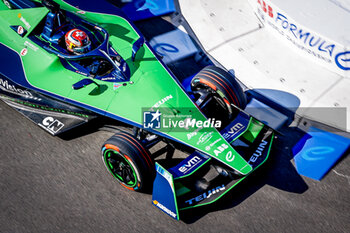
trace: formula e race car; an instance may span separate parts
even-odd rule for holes
[[[164,64],[135,27],[117,8],[104,1],[81,1],[75,0],[55,1],[3,0],[0,4],[0,98],[52,135],[57,135],[96,118],[110,119],[115,125],[115,134],[102,145],[102,159],[107,169],[120,184],[129,190],[142,191],[153,190],[153,204],[173,218],[179,219],[179,211],[212,203],[221,197],[267,160],[274,136],[273,130],[243,111],[247,101],[245,94],[234,76],[219,67],[207,66],[191,79],[189,92]],[[67,46],[67,38],[73,30],[79,30],[76,44]],[[181,150],[187,157],[177,160],[177,164],[172,163],[175,150]],[[117,129],[120,123],[130,125],[131,133]],[[88,41],[84,47],[79,47],[80,39]],[[160,155],[166,156],[164,160],[156,160]],[[156,152],[149,153],[156,148]]]

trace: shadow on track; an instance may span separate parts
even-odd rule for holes
[[[231,209],[239,205],[264,186],[268,185],[287,192],[301,194],[308,190],[308,186],[303,179],[297,172],[292,162],[293,157],[292,150],[293,145],[303,136],[303,132],[296,128],[287,128],[284,130],[288,130],[288,135],[280,135],[275,141],[269,158],[265,164],[259,168],[235,188],[229,192],[218,201],[210,205],[187,210],[180,212],[180,219],[188,224],[192,224],[209,213],[222,210]]]

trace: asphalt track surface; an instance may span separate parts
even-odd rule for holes
[[[119,185],[107,172],[101,160],[100,149],[103,142],[113,134],[101,131],[88,134],[82,128],[73,137],[53,137],[1,101],[0,102],[0,232],[22,233],[27,232],[199,232],[350,232],[350,158],[346,155],[321,182],[298,175],[292,162],[291,145],[299,133],[292,129],[287,129],[287,134],[277,139],[268,162],[218,202],[207,207],[181,213],[182,221],[174,221],[151,204],[151,195],[132,192]]]

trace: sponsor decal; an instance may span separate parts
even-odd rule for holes
[[[115,79],[117,79],[123,81],[124,79],[124,77],[120,75],[117,74],[119,73],[113,72],[112,75],[115,81]]]
[[[19,104],[46,111],[50,111],[55,112],[72,115],[85,118],[89,118],[89,115],[83,114],[84,113],[75,112],[63,109],[59,109],[48,106],[45,106],[28,102],[19,100],[18,99],[8,98],[6,99],[8,99]],[[41,101],[41,99],[39,98],[34,97],[32,98]],[[1,89],[1,85],[0,87]]]
[[[134,1],[134,5],[137,10],[135,11],[141,11],[149,9],[150,11],[153,10],[158,10],[159,8],[159,7],[155,1],[153,0],[137,0],[139,1]]]
[[[27,48],[23,48],[20,53],[21,56],[25,56],[26,55],[28,51]]]
[[[38,47],[27,41],[26,42],[25,40],[24,45],[30,48],[34,51],[37,51],[38,49]]]
[[[64,126],[64,124],[58,120],[53,118],[54,117],[47,117],[43,119],[42,123],[38,123],[40,124],[38,125],[42,127],[51,133],[54,134],[61,130]]]
[[[31,27],[31,26],[25,19],[24,17],[23,19],[23,17],[20,12],[18,15],[18,18],[24,23],[25,27],[29,30]]]
[[[153,47],[154,49],[159,55],[164,56],[167,54],[165,53],[178,53],[179,51],[179,49],[173,45],[166,43],[160,43],[158,44],[157,44]]]
[[[185,164],[179,168],[178,169],[181,173],[185,174],[189,172],[192,169],[203,160],[200,157],[196,156],[191,159]]]
[[[10,9],[12,9],[12,8],[10,4],[7,0],[3,0],[4,4]]]
[[[302,27],[286,16],[285,14],[275,10],[266,0],[257,0],[258,6],[257,12],[260,18],[264,21],[281,35],[300,49],[320,60],[329,64],[330,62],[336,69],[345,70],[350,70],[350,51],[344,51],[345,48],[317,34]]]
[[[217,156],[218,156],[222,153],[227,149],[230,147],[227,144],[223,143],[214,150],[214,154]],[[233,151],[228,151],[225,158],[227,162],[231,162],[235,159],[235,155],[231,152]]]
[[[116,80],[116,77],[106,77],[101,79],[102,81],[111,80]]]
[[[258,147],[248,162],[251,165],[261,156],[265,148],[268,143],[267,141],[263,140],[259,145]]]
[[[226,155],[226,161],[231,162],[235,159],[235,155],[232,154],[232,151],[229,151]]]
[[[313,161],[322,160],[326,159],[326,155],[331,153],[335,151],[336,150],[332,147],[326,146],[317,146],[308,149],[301,155],[303,159],[310,161]]]
[[[240,123],[237,123],[233,126],[232,126],[228,132],[223,134],[223,136],[226,140],[239,132],[243,129],[244,129],[244,125]]]
[[[17,31],[18,34],[21,35],[24,33],[24,28],[22,26],[18,26]]]
[[[220,154],[228,148],[228,145],[224,143],[219,146],[214,150],[214,154],[217,156]]]
[[[197,135],[198,131],[202,129],[203,128],[198,128],[196,129],[192,132],[188,133],[187,136],[188,140],[189,140],[193,139],[191,138]]]
[[[350,70],[350,51],[345,51],[347,52],[342,52],[337,54],[335,57],[335,62],[337,66],[344,70]]]
[[[155,205],[169,215],[174,218],[176,218],[177,215],[173,212],[157,201],[155,200],[153,200],[153,204]]]
[[[225,185],[220,185],[222,186],[219,186],[206,192],[186,201],[184,202],[188,204],[188,205],[192,205],[201,201],[209,198],[214,194],[218,193],[224,190],[225,190]]]
[[[122,86],[122,84],[117,83],[113,83],[113,90],[117,90],[118,88]]]
[[[119,61],[121,60],[118,61],[118,59],[115,59],[114,62],[119,68],[121,64]]]
[[[213,133],[214,132],[206,132],[202,134],[196,144],[199,145],[207,143],[212,137]]]
[[[163,98],[153,105],[151,109],[150,110],[150,111],[154,111],[155,108],[158,108],[162,105],[174,97],[171,95],[169,95]]]
[[[164,169],[157,165],[156,167],[157,173],[158,173],[167,180],[172,190],[174,191],[173,182],[172,183],[172,178],[171,174],[170,174],[164,170]]]
[[[80,71],[78,70],[75,71],[75,72],[82,75],[87,76],[88,76],[88,74]]]
[[[204,148],[208,151],[219,142],[223,139],[220,138],[218,139],[209,145],[205,147],[207,148]]]
[[[34,97],[31,92],[18,88],[14,87],[16,86],[14,85],[9,84],[7,80],[4,80],[0,78],[0,89],[1,89],[7,92],[22,96],[26,98],[36,99],[41,100],[41,99]]]
[[[110,50],[112,50],[112,52],[116,55],[115,60],[115,62],[117,62],[121,60],[121,58],[118,54],[116,50],[112,47],[110,47]],[[115,63],[119,66],[121,64],[117,63]]]
[[[75,13],[81,14],[85,14],[87,12],[80,10]]]

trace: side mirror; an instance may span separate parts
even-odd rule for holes
[[[93,83],[97,85],[99,88],[99,84],[98,84],[94,81],[91,79],[83,79],[78,82],[72,85],[73,89],[76,90],[80,89]]]
[[[140,38],[133,43],[132,52],[132,60],[134,63],[136,55],[139,50],[143,45],[145,41],[144,37],[141,36]]]

